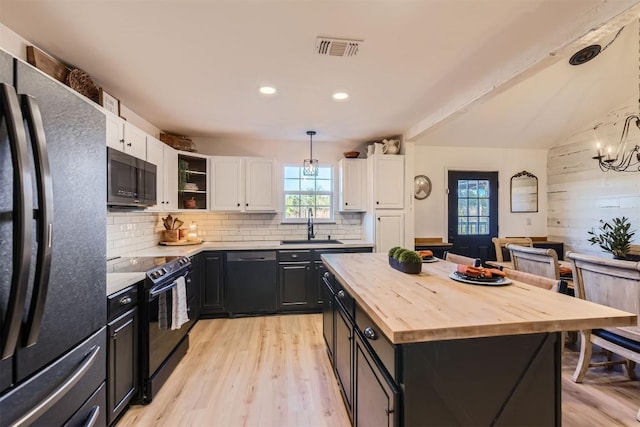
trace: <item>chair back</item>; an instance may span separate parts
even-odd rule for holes
[[[552,249],[535,248],[516,245],[510,243],[505,246],[509,249],[514,269],[541,276],[551,278],[556,280],[560,280],[559,267],[557,253]]]
[[[568,251],[567,256],[571,262],[574,276],[574,284],[577,297],[603,305],[640,315],[640,262],[609,259],[580,254]],[[624,327],[610,328],[615,333],[633,340],[640,341],[640,320],[637,325]]]
[[[525,237],[502,237],[504,238],[497,237],[493,237],[492,241],[495,247],[496,258],[497,262],[510,261],[510,254],[508,250],[504,247],[510,243],[515,244],[521,246],[529,247],[533,247],[533,242],[531,238]]]
[[[513,269],[504,269],[503,271],[508,278],[528,284],[534,286],[553,291],[555,292],[562,291],[561,286],[561,281],[550,278],[537,275]]]
[[[478,258],[473,258],[469,257],[448,252],[445,252],[444,257],[445,260],[456,264],[467,265],[478,267],[481,265],[481,260]]]

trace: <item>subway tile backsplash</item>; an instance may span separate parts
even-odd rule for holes
[[[184,229],[193,221],[197,222],[199,238],[205,241],[219,242],[230,241],[277,241],[287,239],[306,239],[307,233],[306,224],[282,224],[280,213],[215,213],[207,212],[201,213],[179,212],[170,214],[184,221]],[[170,213],[154,213],[150,212],[136,213],[113,213],[109,212],[107,216],[107,257],[126,256],[136,251],[145,249],[158,245],[161,239],[161,232],[164,228],[161,219]],[[347,240],[362,239],[362,213],[335,213],[335,223],[329,224],[315,223],[314,228],[317,239],[333,238]]]

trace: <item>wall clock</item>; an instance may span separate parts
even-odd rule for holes
[[[432,184],[429,178],[425,175],[417,175],[414,179],[414,197],[419,200],[425,199],[430,195],[432,188]]]

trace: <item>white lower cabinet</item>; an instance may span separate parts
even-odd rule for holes
[[[212,192],[210,210],[215,211],[232,211],[245,212],[249,211],[272,212],[276,210],[276,191],[275,182],[276,178],[275,161],[271,159],[230,157],[214,156],[211,160],[211,186]]]
[[[173,211],[177,209],[177,194],[178,154],[176,150],[147,134],[147,161],[157,166],[157,180],[156,184],[157,194],[157,204],[147,209],[149,211]]]
[[[375,215],[375,230],[376,252],[386,252],[393,247],[398,246],[404,246],[404,212],[384,211],[377,211]]]

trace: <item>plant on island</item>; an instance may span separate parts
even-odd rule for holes
[[[422,262],[422,258],[417,252],[408,250],[404,252],[399,256],[398,261],[404,264],[421,264]]]

